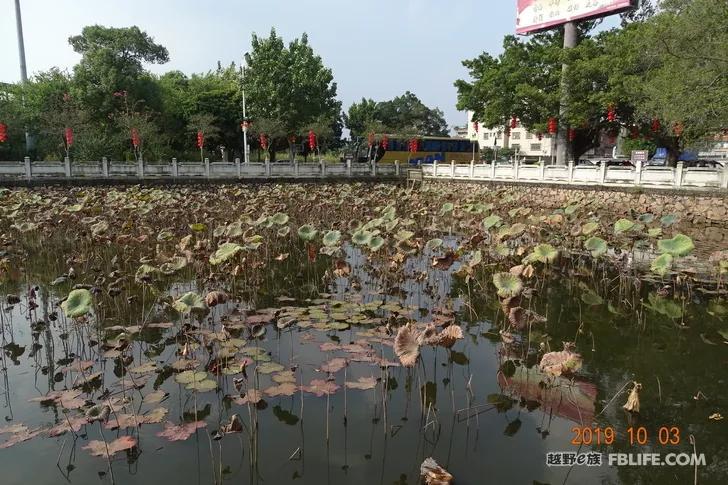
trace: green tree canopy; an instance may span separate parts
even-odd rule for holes
[[[370,99],[362,98],[361,102],[352,104],[343,118],[351,133],[352,138],[363,136],[368,132],[384,132],[437,136],[447,136],[448,128],[442,111],[437,108],[429,108],[413,93],[406,91],[404,94],[388,101],[376,102]]]

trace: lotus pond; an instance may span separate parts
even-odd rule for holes
[[[396,185],[265,184],[167,188],[127,187],[0,189],[1,396],[0,469],[3,484],[118,483],[418,484],[422,462],[430,456],[456,478],[454,484],[589,484],[676,483],[728,483],[726,366],[728,359],[727,251],[701,244],[701,229],[681,223],[680,215],[617,217],[584,201],[553,210],[516,206],[503,192],[433,185],[411,193]],[[705,467],[546,466],[546,452],[703,452]],[[575,427],[615,431],[612,439],[574,445]],[[644,427],[649,437],[645,444],[630,443],[629,428]],[[677,428],[680,439],[660,445],[659,428]]]

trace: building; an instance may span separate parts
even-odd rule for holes
[[[453,133],[454,131],[456,137],[464,138],[468,138],[468,125],[466,124],[467,125],[458,126],[454,126],[453,129]]]
[[[529,131],[518,122],[516,128],[507,130],[511,133],[506,132],[505,126],[491,129],[479,125],[477,134],[472,120],[472,112],[467,112],[467,138],[473,141],[477,141],[481,150],[488,148],[512,149],[519,158],[540,159],[547,161],[555,154],[555,137],[548,134],[542,134],[540,140],[538,134]]]

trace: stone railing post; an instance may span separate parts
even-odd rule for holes
[[[298,178],[299,176],[299,165],[297,161],[294,161],[293,163],[294,177]]]
[[[108,158],[104,156],[101,161],[102,167],[102,175],[105,179],[109,177],[109,165]]]
[[[320,175],[322,178],[326,176],[326,168],[325,163],[322,159],[319,163],[320,169]]]
[[[605,162],[601,162],[600,167],[599,184],[604,185],[606,180],[606,176],[607,166]]]
[[[575,161],[571,160],[568,163],[568,182],[571,183],[573,182],[574,172],[574,162]]]
[[[438,164],[437,160],[434,160],[432,165],[433,169],[433,177],[437,177],[438,175]]]
[[[172,158],[171,165],[172,178],[177,178],[179,175],[179,168],[177,158]]]
[[[400,176],[400,164],[399,160],[395,160],[394,165],[395,163],[395,176],[398,177]]]
[[[138,161],[137,170],[137,175],[140,179],[144,178],[144,164],[143,157],[140,156]]]
[[[25,156],[27,157],[24,157],[24,166],[25,176],[28,181],[30,181],[32,177],[32,167],[30,157]]]
[[[271,165],[269,160],[266,160],[265,163],[265,177],[268,178],[271,176]],[[297,163],[295,159],[294,158],[294,163]]]
[[[236,165],[236,170],[237,178],[241,178],[242,176],[242,174],[241,161],[239,157],[237,157],[234,159],[235,167]]]
[[[543,160],[539,160],[539,179],[541,180],[545,180],[545,163]]]
[[[491,171],[490,169],[491,175],[491,180],[495,179],[496,177],[496,161],[494,158],[491,163]]]
[[[722,176],[721,187],[725,189],[728,189],[728,164],[727,162],[722,171]]]
[[[473,160],[470,161],[469,178],[472,179],[474,178],[474,175],[475,161]]]
[[[210,162],[208,157],[204,158],[204,170],[205,176],[206,178],[210,178]]]
[[[519,162],[518,158],[514,158],[513,165],[513,178],[514,180],[518,180],[519,178]]]
[[[642,163],[641,159],[636,161],[635,169],[635,173],[634,184],[637,185],[641,185],[642,177]]]
[[[71,163],[69,157],[65,157],[64,160],[64,168],[65,176],[68,178],[72,177],[71,176]]]
[[[351,160],[347,159],[346,162],[346,169],[347,177],[352,177],[352,167]]]
[[[377,170],[376,161],[373,160],[372,159],[370,168],[371,176],[376,177],[377,173]]]
[[[453,178],[454,178],[455,174],[455,161],[453,160],[451,160],[450,167],[450,177]]]
[[[684,163],[681,161],[679,161],[676,168],[674,173],[675,175],[674,179],[674,183],[675,187],[681,187],[683,182],[684,168]]]

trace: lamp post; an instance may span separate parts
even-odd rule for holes
[[[248,123],[246,109],[245,82],[245,75],[246,61],[247,53],[243,56],[242,69],[242,73],[243,81],[242,85],[243,111],[243,124],[242,122],[244,141],[244,154],[243,159],[245,164],[249,163],[248,149],[247,136]]]
[[[19,58],[21,79],[22,84],[27,84],[27,72],[24,42],[20,4],[20,0],[15,0],[16,25],[18,42]],[[26,130],[25,134],[26,144],[26,152],[29,152],[33,145],[33,139],[29,132]]]

